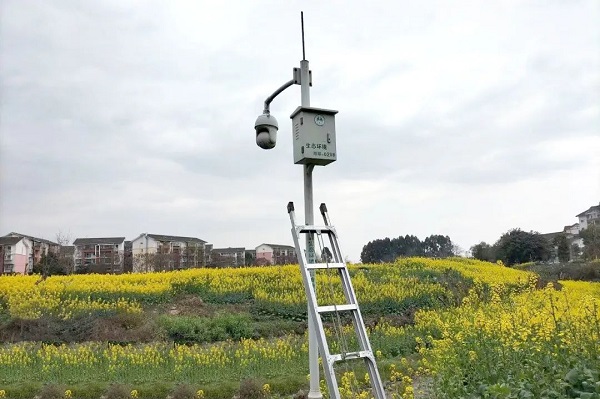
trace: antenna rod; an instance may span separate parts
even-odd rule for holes
[[[303,60],[306,60],[305,53],[305,47],[304,30],[303,11],[301,11],[301,21],[302,39],[302,46]]]

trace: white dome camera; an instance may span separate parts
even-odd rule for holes
[[[268,114],[261,114],[257,119],[255,123],[256,137],[256,142],[258,146],[264,149],[270,149],[275,147],[276,143],[277,136],[278,126],[277,120],[272,115]]]

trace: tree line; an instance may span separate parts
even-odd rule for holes
[[[556,258],[562,262],[579,259],[590,260],[600,258],[600,225],[591,225],[586,229],[581,231],[579,235],[583,240],[584,245],[582,249],[576,244],[570,244],[568,237],[563,233],[557,235],[550,239],[535,231],[526,232],[518,228],[512,229],[503,234],[493,245],[482,241],[470,248],[471,256],[475,259],[492,262],[502,261],[506,265],[511,265],[528,262],[545,261]],[[366,263],[391,262],[400,257],[421,256],[435,258],[442,258],[460,255],[460,249],[453,244],[449,236],[437,235],[431,235],[422,241],[413,234],[391,238],[376,239],[367,243],[363,248],[361,254],[361,262]]]
[[[494,262],[499,260],[508,265],[536,261],[547,261],[555,257],[562,262],[579,259],[591,260],[600,258],[600,226],[592,225],[578,234],[583,240],[584,247],[580,248],[577,244],[570,244],[566,234],[561,233],[549,240],[539,233],[532,231],[528,232],[518,229],[512,229],[505,233],[492,245],[482,242],[473,246],[470,250],[473,257],[480,260]]]
[[[391,239],[387,237],[383,239],[378,239],[371,241],[364,246],[361,253],[361,262],[366,263],[391,262],[400,257],[423,256],[423,257],[442,258],[458,255],[458,249],[452,242],[449,236],[437,235],[431,235],[422,241],[417,237],[413,235],[406,235]]]

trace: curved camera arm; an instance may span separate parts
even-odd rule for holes
[[[296,83],[296,79],[292,79],[284,84],[279,88],[265,100],[263,114],[268,115],[270,114],[270,104],[274,99],[274,98],[286,89],[295,83]]]

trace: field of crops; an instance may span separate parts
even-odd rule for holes
[[[566,281],[537,288],[537,275],[494,264],[464,259],[438,260],[411,258],[388,264],[351,266],[353,283],[369,327],[370,339],[391,395],[403,398],[600,398],[600,283]],[[31,398],[44,389],[43,383],[53,383],[73,398],[99,398],[113,382],[124,385],[135,398],[167,398],[179,384],[189,385],[197,397],[231,398],[240,381],[250,378],[260,382],[262,396],[290,396],[308,384],[306,331],[288,332],[271,337],[228,330],[242,327],[236,321],[223,329],[233,339],[177,343],[168,335],[147,343],[117,342],[17,342],[0,344],[0,398]],[[40,280],[38,276],[0,276],[0,325],[49,318],[65,323],[83,317],[107,317],[117,315],[134,315],[151,319],[158,310],[183,296],[196,296],[212,306],[239,306],[249,310],[249,317],[279,323],[287,321],[302,323],[306,316],[306,304],[298,266],[228,269],[195,269],[175,272],[122,275],[73,275]],[[365,390],[365,369],[339,367],[345,397],[370,397]],[[317,275],[317,288],[323,303],[342,302],[338,281],[329,274]],[[195,322],[195,330],[210,322],[208,317],[189,318],[169,316],[170,326]],[[334,350],[336,337],[331,333]]]

